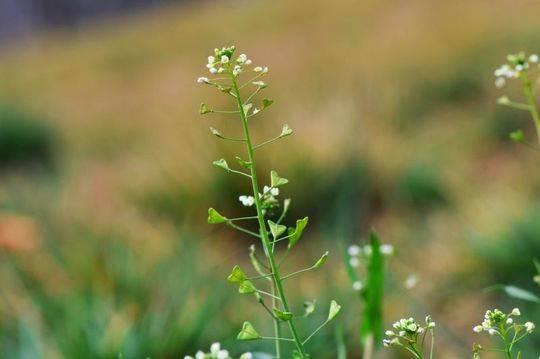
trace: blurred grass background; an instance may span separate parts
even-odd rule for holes
[[[231,133],[238,130],[237,124],[217,118],[200,118],[197,112],[200,101],[221,105],[223,99],[194,81],[205,72],[205,59],[214,47],[234,44],[257,63],[270,66],[268,95],[277,103],[253,126],[258,140],[279,132],[282,123],[289,123],[296,135],[259,153],[263,173],[275,168],[291,181],[283,196],[293,196],[291,220],[309,214],[311,226],[292,261],[295,266],[308,265],[327,248],[333,256],[324,270],[307,275],[288,289],[300,298],[317,299],[321,318],[330,297],[342,302],[347,315],[343,317],[350,358],[359,357],[358,331],[360,309],[349,284],[339,255],[341,246],[364,239],[373,225],[384,243],[394,244],[398,251],[390,263],[384,321],[389,323],[410,313],[421,318],[430,313],[439,325],[438,352],[445,358],[468,357],[473,341],[481,339],[470,331],[490,306],[508,309],[518,305],[528,320],[540,322],[539,308],[481,290],[495,283],[515,284],[534,291],[532,258],[540,255],[539,152],[507,140],[508,131],[523,127],[535,141],[527,115],[496,107],[492,73],[510,51],[539,51],[538,13],[540,4],[534,1],[322,1],[299,2],[277,1],[202,1],[168,5],[132,15],[91,22],[76,29],[52,29],[2,49],[0,56],[0,343],[2,356],[13,358],[116,358],[120,352],[127,358],[177,358],[220,340],[234,352],[269,349],[264,343],[239,344],[233,339],[243,320],[250,319],[264,332],[272,330],[259,307],[224,283],[232,264],[245,262],[251,239],[206,224],[206,210],[210,205],[230,214],[246,214],[235,198],[250,188],[211,166],[211,160],[236,154],[241,148],[218,142],[208,134],[210,125]],[[335,358],[334,332],[331,327],[309,348],[319,358]],[[538,353],[540,340],[528,339],[524,359]],[[416,275],[420,282],[410,291],[402,285],[408,275]],[[398,353],[385,351],[376,357],[397,357]],[[509,87],[505,92],[518,97],[520,89]]]

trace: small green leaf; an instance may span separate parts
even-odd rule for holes
[[[317,268],[317,269],[321,267],[327,260],[329,253],[328,251],[324,253],[320,258],[313,266],[313,268]]]
[[[284,137],[292,134],[293,132],[293,130],[287,125],[289,124],[284,124],[286,125],[283,125],[281,134],[279,135],[282,137]]]
[[[226,160],[224,159],[221,159],[214,161],[213,164],[214,165],[223,169],[227,171],[231,170],[230,169]]]
[[[278,187],[284,185],[288,183],[288,180],[279,176],[276,171],[272,170],[271,173],[271,186],[274,187]]]
[[[262,338],[259,334],[252,325],[252,324],[246,321],[243,324],[242,330],[239,333],[237,337],[238,340],[256,340]]]
[[[243,108],[244,113],[247,114],[249,111],[253,106],[253,104],[251,103],[247,103],[249,104],[246,104],[242,106]]]
[[[308,217],[306,217],[300,220],[297,220],[295,229],[289,229],[289,236],[290,234],[288,248],[292,248],[298,241],[301,237],[308,223]]]
[[[509,285],[511,286],[504,286],[503,289],[507,295],[514,298],[523,300],[536,303],[540,303],[540,298],[533,293],[524,289],[514,286]]]
[[[199,112],[201,115],[212,112],[207,106],[205,103],[201,103],[200,107]]]
[[[292,319],[293,315],[291,312],[285,312],[280,310],[276,308],[273,308],[273,311],[277,318],[278,318],[283,321],[288,321]]]
[[[239,286],[239,293],[242,294],[249,294],[254,293],[258,290],[256,288],[251,281],[247,280],[245,280],[241,282]]]
[[[268,220],[268,224],[271,232],[274,239],[276,239],[284,233],[287,229],[287,227],[283,225],[277,224],[270,220]]]
[[[525,136],[523,131],[521,130],[517,130],[510,133],[509,136],[510,139],[515,142],[524,142],[525,140]]]
[[[247,278],[244,273],[238,265],[235,265],[232,270],[231,274],[228,276],[227,280],[231,283],[241,283],[247,279]]]
[[[335,318],[340,311],[341,310],[341,306],[334,300],[332,300],[330,306],[328,317],[327,321],[330,321]]]
[[[238,156],[236,156],[236,159],[239,164],[244,168],[250,170],[252,166],[251,162],[243,160],[243,159]]]
[[[274,103],[274,100],[265,98],[262,101],[262,109],[264,109],[270,106]]]
[[[209,208],[208,213],[208,223],[213,224],[217,224],[225,222],[228,220],[226,217],[222,216],[219,212],[212,208]]]
[[[315,310],[315,306],[316,302],[314,301],[307,301],[303,303],[304,307],[304,317],[306,317],[312,314]]]

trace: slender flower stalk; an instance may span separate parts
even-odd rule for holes
[[[290,205],[290,199],[284,200],[280,215],[274,223],[275,212],[282,206],[278,198],[280,187],[288,183],[288,180],[279,176],[276,171],[270,171],[270,185],[264,186],[261,194],[255,151],[292,134],[292,130],[285,124],[279,135],[257,145],[253,143],[249,124],[252,118],[259,115],[274,102],[264,97],[258,107],[251,102],[268,85],[259,79],[268,73],[268,67],[257,66],[251,69],[251,61],[244,53],[234,59],[235,47],[229,47],[214,50],[214,55],[208,57],[207,68],[211,74],[221,74],[218,78],[199,77],[198,83],[211,86],[234,98],[235,109],[214,110],[203,103],[200,107],[200,114],[218,113],[239,115],[243,137],[227,137],[214,127],[210,128],[211,133],[219,139],[244,143],[247,158],[235,157],[243,170],[232,169],[225,159],[214,160],[214,165],[232,174],[236,174],[250,179],[252,194],[238,196],[239,201],[246,207],[254,207],[256,215],[237,218],[228,218],[212,208],[209,209],[208,222],[214,224],[221,223],[260,240],[266,260],[264,264],[257,258],[254,245],[250,249],[251,262],[258,276],[249,278],[239,266],[235,266],[228,278],[229,282],[237,284],[240,294],[253,294],[273,320],[274,336],[261,336],[250,322],[245,322],[238,336],[238,340],[274,340],[276,358],[283,358],[280,341],[293,342],[297,348],[292,355],[284,355],[288,358],[303,359],[309,358],[305,348],[306,343],[338,314],[340,307],[335,301],[331,302],[328,317],[317,329],[302,339],[295,324],[295,316],[292,311],[283,284],[284,280],[311,270],[319,269],[325,262],[329,252],[324,253],[313,266],[285,275],[280,274],[280,265],[301,237],[308,222],[308,217],[298,220],[293,228],[282,224]],[[258,231],[254,232],[235,223],[243,220],[257,220]],[[265,278],[272,285],[269,290],[258,289],[252,281]],[[278,247],[279,243],[288,243],[285,252],[278,261]],[[290,337],[283,337],[281,323],[286,321]],[[248,81],[241,83],[241,76],[245,73],[254,73]],[[256,88],[245,98],[242,89],[253,86]],[[269,297],[271,308],[265,303],[265,297]]]
[[[535,97],[535,90],[534,81],[530,79],[533,74],[533,70],[539,66],[539,55],[533,54],[527,57],[524,52],[519,52],[521,53],[508,55],[507,62],[494,71],[496,77],[495,84],[497,88],[503,88],[508,80],[516,79],[520,79],[522,84],[525,103],[516,102],[511,100],[508,96],[502,96],[497,100],[497,104],[529,112],[534,123],[539,144],[540,144],[540,117]],[[510,133],[510,138],[517,142],[525,142],[523,131],[518,130]]]

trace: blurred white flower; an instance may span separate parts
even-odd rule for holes
[[[394,248],[392,245],[386,244],[382,244],[380,247],[380,252],[385,255],[389,255],[393,254],[394,250]]]
[[[351,257],[349,260],[349,262],[350,266],[355,268],[359,266],[360,262],[358,258],[356,257]]]
[[[211,354],[216,355],[220,351],[221,347],[219,342],[215,342],[211,344],[210,350]]]
[[[279,194],[279,188],[273,188],[268,186],[264,186],[263,191],[264,194],[270,193],[273,196],[278,196]]]
[[[360,281],[355,281],[352,285],[352,289],[355,291],[361,291],[363,288],[363,283]]]
[[[353,256],[358,256],[360,254],[361,248],[357,245],[353,244],[348,247],[348,253],[349,255],[355,257]]]
[[[239,359],[253,359],[253,357],[252,353],[248,352],[245,352],[247,353],[242,354]]]
[[[219,359],[229,359],[229,354],[227,350],[221,350],[217,352],[216,358]]]
[[[411,273],[406,279],[404,283],[405,288],[407,289],[411,289],[415,287],[418,283],[418,279],[416,275],[412,274]]]
[[[504,77],[497,77],[495,81],[495,85],[497,88],[501,88],[505,86],[506,82],[506,81]]]
[[[263,71],[263,68],[260,66],[258,66],[254,68],[253,71],[255,72],[259,72]]]
[[[205,353],[201,351],[198,351],[195,356],[195,359],[205,359]]]
[[[251,196],[241,195],[240,197],[239,195],[239,200],[244,206],[249,207],[253,206],[255,202],[255,200],[253,196]]]
[[[525,328],[527,333],[532,333],[532,332],[535,328],[535,327],[534,323],[530,322],[526,322],[524,325]]]
[[[473,330],[474,332],[479,333],[483,331],[483,327],[480,325],[478,325],[474,327]]]
[[[510,314],[516,316],[520,316],[521,314],[519,308],[513,308]]]
[[[531,54],[529,57],[529,62],[534,63],[538,63],[539,61],[539,56],[536,54]]]
[[[224,64],[225,64],[229,62],[229,58],[225,55],[224,54],[221,58],[221,63]]]

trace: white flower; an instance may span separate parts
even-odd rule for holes
[[[215,57],[213,56],[208,56],[208,64],[210,64],[210,65],[214,63],[215,61]]]
[[[259,72],[263,71],[263,68],[259,66],[256,67],[252,70],[255,72]]]
[[[359,266],[360,262],[358,258],[356,257],[351,257],[349,260],[349,262],[350,266],[355,268]]]
[[[205,355],[204,352],[200,351],[198,351],[195,356],[195,359],[205,359]]]
[[[416,275],[412,274],[414,275],[409,275],[406,279],[404,283],[405,288],[410,289],[414,288],[417,284],[418,283],[418,279]]]
[[[253,206],[255,202],[255,200],[253,196],[251,196],[241,195],[240,197],[239,195],[239,200],[244,206],[249,207]]]
[[[352,285],[352,289],[355,291],[361,291],[363,287],[363,283],[360,281],[355,281]]]
[[[216,72],[220,73],[222,73],[226,70],[225,69],[221,67],[217,69],[219,70]]]
[[[384,244],[380,246],[380,252],[384,255],[389,255],[393,254],[394,250],[394,247],[391,245],[388,244]]]
[[[215,68],[213,67],[209,69],[209,72],[213,74],[217,73],[219,71]]]
[[[183,359],[193,359],[193,357],[188,355],[183,357],[185,358]]]
[[[483,327],[480,325],[478,325],[474,327],[473,330],[474,332],[479,333],[483,331]]]
[[[269,67],[264,66],[266,67],[263,67],[262,71],[263,73],[267,73],[269,71],[268,68]]]
[[[221,58],[221,63],[224,64],[225,64],[229,62],[229,58],[225,55],[224,54]]]
[[[520,72],[524,70],[524,66],[520,64],[519,64],[517,65],[516,65],[515,69]]]
[[[241,66],[237,65],[235,65],[234,69],[233,67],[233,72],[232,72],[234,76],[236,76],[242,72],[242,70]]]
[[[260,87],[266,87],[266,83],[263,81],[255,81],[251,83],[254,85]]]
[[[238,56],[237,61],[237,62],[242,64],[246,62],[248,59],[247,60],[247,56],[246,54],[242,54]]]
[[[216,354],[220,351],[221,347],[219,342],[214,342],[216,343],[211,344],[210,350],[211,354],[218,355]]]
[[[247,59],[245,62],[246,65],[250,65],[252,62],[252,60],[251,59]]]
[[[360,254],[361,248],[357,245],[352,245],[348,247],[348,253],[349,255],[355,257],[353,256],[358,256]]]
[[[245,352],[247,353],[242,354],[239,359],[253,359],[253,357],[252,353],[248,352]]]
[[[206,77],[199,77],[197,80],[198,83],[208,83],[209,81],[210,80]]]
[[[273,196],[278,196],[279,194],[279,188],[273,188],[268,186],[264,186],[263,191],[264,194],[270,193]]]
[[[539,56],[536,54],[531,54],[529,57],[529,61],[532,63],[538,63],[539,60]]]
[[[434,328],[436,325],[436,323],[432,321],[430,323],[429,321],[428,328]]]
[[[493,336],[494,335],[498,332],[494,329],[488,329],[488,331],[489,335]]]
[[[227,350],[220,350],[217,354],[217,356],[216,354],[217,359],[227,359],[229,358],[229,354]]]
[[[534,323],[530,322],[526,322],[524,325],[525,329],[526,329],[527,333],[532,333],[532,332],[535,328],[535,327]]]
[[[393,331],[389,330],[387,330],[386,332],[385,330],[385,335],[388,336],[395,336],[395,333]]]
[[[417,333],[421,334],[426,330],[422,327],[419,327],[417,330]]]
[[[497,77],[495,81],[495,85],[497,88],[501,88],[505,86],[506,82],[506,81],[504,77]]]
[[[251,113],[254,115],[260,112],[260,109],[258,108],[254,108],[253,112]]]
[[[513,319],[512,318],[508,318],[506,321],[506,324],[512,324],[513,323]]]
[[[521,313],[520,312],[519,308],[514,308],[511,312],[510,314],[516,316],[520,316]]]

